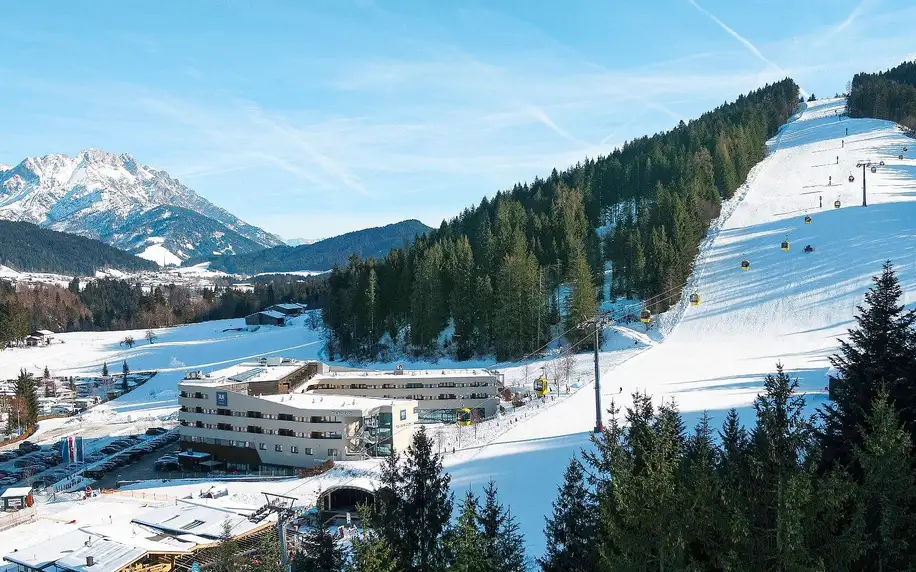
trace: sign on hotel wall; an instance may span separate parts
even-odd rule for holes
[[[225,391],[216,391],[216,405],[226,407],[228,406],[228,393]]]

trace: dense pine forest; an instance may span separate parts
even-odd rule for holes
[[[0,344],[19,340],[35,329],[50,329],[56,331],[110,330],[161,327],[210,320],[242,317],[278,302],[297,301],[316,307],[323,303],[328,291],[327,280],[322,277],[305,278],[286,276],[265,276],[253,281],[253,292],[229,287],[196,289],[174,284],[150,289],[122,280],[108,278],[82,283],[75,277],[66,288],[48,284],[14,285],[0,279]]]
[[[902,63],[902,64],[884,72],[874,73],[860,73],[855,75],[852,81],[851,88],[847,103],[848,114],[852,117],[870,117],[889,120],[900,124],[911,130],[916,130],[916,61]]]
[[[673,301],[672,293],[686,281],[699,243],[722,201],[732,196],[754,164],[765,157],[765,143],[797,108],[798,86],[788,78],[745,95],[669,132],[631,141],[609,155],[587,160],[561,173],[554,170],[548,178],[518,185],[470,208],[406,248],[395,249],[379,260],[351,256],[346,266],[331,271],[330,292],[323,314],[328,333],[327,345],[330,356],[372,360],[392,343],[417,355],[438,352],[443,331],[451,323],[454,329],[443,344],[459,360],[486,353],[507,360],[538,350],[564,319],[571,326],[594,314],[603,291],[606,261],[613,263],[611,294],[647,298],[666,292],[651,308],[660,311]],[[575,330],[568,342],[587,348],[591,336]],[[555,294],[559,284],[570,284],[571,294],[562,305]]]
[[[156,270],[158,266],[153,262],[135,256],[99,241],[71,234],[44,229],[28,222],[0,221],[0,264],[22,272],[42,272],[69,275],[93,276],[98,269],[111,268],[127,271]]]

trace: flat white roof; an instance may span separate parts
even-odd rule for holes
[[[26,496],[32,492],[32,487],[11,487],[5,490],[0,497],[1,498],[21,497]]]
[[[234,535],[239,536],[261,527],[264,523],[252,523],[247,517],[232,511],[222,510],[212,507],[196,505],[180,502],[176,505],[167,505],[152,511],[139,518],[135,518],[132,522],[152,528],[177,535],[181,538],[185,535],[192,535],[214,542],[218,540],[222,532],[223,522],[228,520]]]
[[[277,381],[307,366],[308,362],[297,360],[273,366],[274,362],[269,359],[267,364],[263,364],[258,361],[245,362],[222,369],[211,372],[200,379],[185,379],[181,382],[193,385],[230,385],[240,383],[246,383],[270,381]]]
[[[348,380],[367,379],[404,379],[408,380],[412,378],[467,378],[480,377],[495,378],[496,374],[490,370],[482,369],[443,369],[403,370],[403,373],[396,374],[393,370],[368,370],[346,371],[334,371],[316,375],[309,380],[311,381],[323,379],[344,379]]]
[[[116,541],[107,539],[99,539],[68,554],[59,559],[55,563],[57,567],[76,572],[107,570],[117,570],[134,562],[147,554],[146,550],[134,546],[126,545]],[[92,568],[86,565],[86,557],[91,555],[95,559]]]
[[[43,568],[53,563],[60,558],[84,546],[87,541],[99,539],[91,534],[78,529],[61,535],[42,540],[33,545],[21,548],[4,556],[4,560],[33,568]]]
[[[365,410],[383,406],[407,403],[411,400],[384,398],[379,398],[312,393],[306,391],[287,394],[259,396],[260,399],[284,404],[305,410],[316,411],[351,411],[361,413]]]

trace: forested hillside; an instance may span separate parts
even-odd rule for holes
[[[96,270],[110,268],[128,271],[153,270],[158,267],[155,263],[137,257],[99,241],[71,234],[44,229],[30,223],[6,221],[0,220],[0,263],[21,272],[42,272],[69,275],[93,276]]]
[[[246,254],[220,256],[211,259],[210,269],[221,270],[229,273],[252,274],[271,272],[313,270],[322,271],[331,269],[334,265],[345,265],[350,255],[355,254],[363,258],[384,256],[393,248],[398,248],[412,242],[416,236],[433,230],[417,220],[406,220],[393,224],[360,230],[308,244],[292,247],[284,245]]]
[[[417,354],[435,351],[441,333],[451,320],[455,326],[449,350],[461,360],[476,354],[494,354],[500,359],[514,358],[539,349],[563,314],[570,326],[593,314],[597,306],[595,288],[602,285],[605,261],[614,262],[613,294],[632,294],[646,298],[682,285],[709,221],[719,213],[721,199],[731,197],[753,165],[765,156],[765,143],[789,117],[797,104],[798,87],[790,78],[754,91],[668,132],[631,141],[609,155],[587,160],[561,173],[554,170],[548,178],[518,185],[470,208],[406,248],[395,249],[379,260],[352,257],[345,268],[334,269],[330,277],[330,294],[324,313],[330,354],[369,359],[379,354],[379,340],[386,334]],[[572,286],[567,308],[561,308],[552,293],[564,281]],[[579,330],[569,336],[571,344],[590,337]],[[603,227],[608,230],[603,241],[596,230]]]
[[[903,125],[911,130],[916,130],[916,62],[911,60],[887,71],[872,74],[860,73],[854,76],[847,106],[848,114],[852,117],[870,117],[889,120]]]

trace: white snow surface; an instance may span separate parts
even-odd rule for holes
[[[160,244],[152,244],[146,247],[143,251],[137,254],[138,257],[153,261],[162,266],[177,266],[182,263],[182,259],[177,256]]]
[[[893,260],[908,304],[913,305],[916,288],[916,163],[901,147],[913,143],[893,124],[885,121],[834,117],[845,101],[832,99],[810,103],[769,142],[770,155],[753,169],[746,182],[712,225],[683,294],[699,291],[703,303],[695,308],[683,300],[657,319],[652,330],[615,324],[606,334],[600,358],[602,408],[630,405],[632,391],[646,391],[657,402],[675,398],[690,428],[705,409],[718,426],[728,408],[736,407],[747,425],[753,422],[752,403],[779,361],[798,381],[812,411],[823,401],[830,356],[851,325],[857,307],[885,259]],[[568,387],[553,387],[546,403],[529,406],[476,427],[434,426],[430,430],[444,454],[457,500],[469,486],[479,493],[492,476],[521,526],[530,559],[544,553],[543,525],[570,457],[590,446],[595,406],[591,355],[577,355]],[[174,411],[176,383],[185,370],[215,368],[263,354],[322,359],[320,337],[298,318],[287,328],[262,327],[258,332],[221,332],[228,327],[242,327],[242,320],[227,320],[160,330],[154,345],[145,344],[141,331],[131,333],[140,342],[132,350],[117,346],[126,332],[61,334],[64,343],[47,348],[0,351],[0,374],[12,377],[23,365],[37,374],[47,362],[54,374],[100,371],[103,360],[115,368],[125,358],[133,370],[156,368],[161,372],[141,388],[98,410],[98,419]],[[337,482],[371,483],[373,460],[340,467],[323,477],[257,484],[225,483],[234,502],[255,501],[255,491],[287,492],[313,503],[315,491]],[[520,364],[495,364],[491,359],[455,364],[456,367],[500,367],[507,385],[528,386],[541,370],[556,371],[558,359]],[[206,488],[210,484],[155,482],[136,484],[133,489],[177,496]],[[860,160],[885,160],[885,166],[868,177],[868,208],[862,208],[861,170],[853,167]],[[752,263],[747,273],[738,268],[743,257]],[[779,248],[786,236],[792,245],[787,253]],[[429,364],[405,362],[405,367],[420,368]],[[807,243],[817,249],[810,255],[802,251]],[[812,225],[802,222],[806,214],[812,217]],[[435,367],[450,367],[442,360]]]

